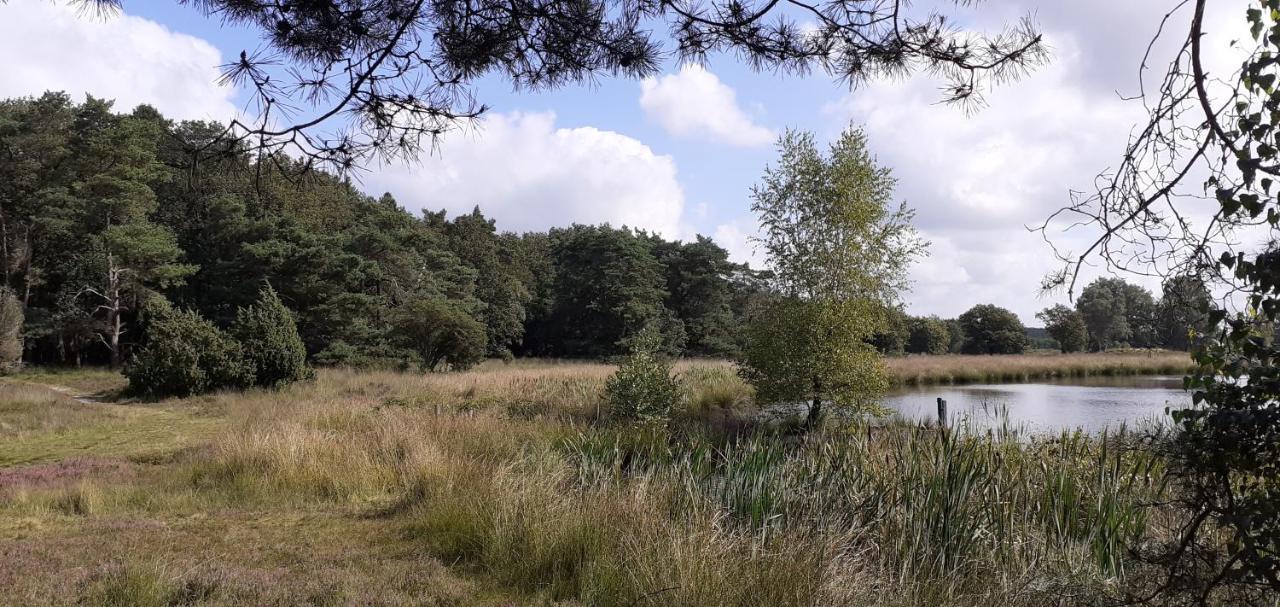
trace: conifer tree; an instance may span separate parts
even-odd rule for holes
[[[252,371],[245,361],[241,346],[196,312],[173,309],[163,298],[152,296],[144,305],[144,313],[147,318],[147,345],[137,352],[124,369],[131,392],[150,397],[186,396],[226,388],[244,387],[252,381]]]
[[[254,385],[273,387],[281,386],[311,377],[313,372],[307,365],[305,347],[298,332],[293,315],[283,303],[273,288],[268,284],[261,289],[258,301],[253,305],[239,310],[231,332],[243,349],[245,361],[252,371]]]

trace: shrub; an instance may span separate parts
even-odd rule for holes
[[[231,332],[243,349],[245,361],[252,373],[254,385],[277,387],[311,377],[313,373],[307,364],[305,347],[300,337],[292,314],[284,305],[269,284],[262,289],[255,305],[239,309]]]
[[[24,314],[21,304],[9,289],[3,289],[0,293],[0,372],[6,372],[14,370],[21,365],[23,350],[22,330],[24,322]]]
[[[642,330],[632,342],[632,351],[622,362],[619,368],[606,382],[605,397],[614,415],[623,420],[666,421],[680,398],[680,387],[671,375],[670,363],[661,355],[662,340],[660,333],[651,327]]]
[[[421,367],[425,370],[464,370],[483,360],[487,341],[484,325],[464,310],[442,299],[428,298],[409,302],[399,308],[394,324],[397,335],[405,347],[421,357]]]
[[[162,299],[152,298],[144,312],[149,319],[147,344],[126,366],[124,373],[129,380],[129,391],[150,397],[183,396],[232,387],[241,387],[251,384],[253,377],[252,369],[245,361],[241,346],[196,312],[174,310]]]

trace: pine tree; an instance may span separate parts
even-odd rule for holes
[[[503,260],[504,252],[509,256],[510,251],[504,251],[492,219],[485,218],[477,206],[471,213],[458,216],[451,222],[442,224],[450,249],[462,262],[476,271],[476,296],[483,304],[477,317],[485,326],[487,343],[486,353],[491,356],[508,357],[523,338],[526,309],[531,294],[513,274],[512,264]]]

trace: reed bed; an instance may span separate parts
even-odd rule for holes
[[[1014,382],[1048,379],[1145,375],[1160,375],[1183,374],[1195,368],[1188,353],[1162,350],[1135,350],[1130,351],[1099,353],[1058,354],[986,355],[915,355],[887,359],[887,366],[893,383],[907,386],[949,384]]]
[[[1126,576],[1129,546],[1147,537],[1147,503],[1159,496],[1160,461],[1143,448],[1129,431],[1094,438],[1078,433],[1028,437],[1010,429],[980,434],[960,428],[947,433],[925,425],[900,424],[876,428],[856,423],[791,445],[772,438],[754,437],[724,445],[634,444],[633,438],[604,434],[585,434],[569,444],[580,487],[620,487],[642,480],[648,486],[667,486],[670,512],[714,511],[725,517],[722,524],[762,538],[806,536],[820,548],[838,545],[841,552],[860,555],[855,569],[875,571],[878,589],[856,599],[869,604],[957,604],[973,598],[984,604],[1042,604],[1073,593],[1104,597],[1104,587]],[[852,575],[850,571],[832,572],[837,577]]]

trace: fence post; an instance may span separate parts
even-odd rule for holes
[[[947,427],[947,406],[946,402],[943,398],[939,397],[937,399],[937,409],[938,419],[940,427],[945,428]]]

